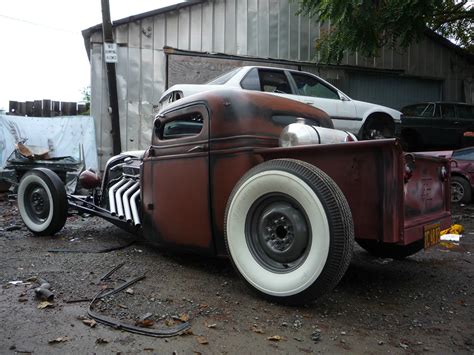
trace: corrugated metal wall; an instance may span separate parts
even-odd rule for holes
[[[434,101],[438,101],[442,99],[442,81],[386,75],[383,76],[358,72],[349,72],[348,88],[347,93],[354,99],[371,102],[391,107],[399,110],[406,105],[418,102]]]
[[[296,61],[303,62],[303,70],[317,71],[343,90],[350,91],[351,86],[344,70],[320,69],[305,63],[315,60],[314,42],[329,25],[296,14],[297,4],[290,0],[210,0],[190,6],[181,7],[174,10],[121,24],[115,28],[115,39],[119,46],[119,59],[117,70],[121,126],[128,128],[121,131],[123,150],[143,149],[148,146],[150,139],[154,105],[165,88],[166,60],[162,47],[167,46],[183,50]],[[406,74],[443,80],[443,100],[461,100],[464,94],[463,79],[472,76],[472,65],[469,70],[466,61],[451,50],[428,38],[410,47],[405,54],[391,49],[384,49],[379,58],[367,59],[355,54],[344,58],[342,65],[402,71]],[[111,155],[110,118],[107,110],[108,100],[104,65],[102,61],[102,34],[98,31],[91,35],[92,113],[97,119],[98,144],[101,167]]]

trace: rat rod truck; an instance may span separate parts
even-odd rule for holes
[[[329,291],[339,282],[350,262],[355,241],[372,254],[385,257],[403,258],[439,242],[440,229],[448,228],[451,224],[449,166],[448,160],[404,153],[396,139],[357,142],[351,134],[331,129],[333,124],[324,112],[308,105],[263,93],[225,90],[194,95],[177,101],[164,109],[155,119],[150,148],[146,151],[123,153],[108,160],[101,180],[94,172],[86,171],[79,177],[82,187],[92,189],[89,196],[66,195],[61,179],[48,169],[34,169],[24,175],[18,188],[18,204],[21,216],[27,227],[36,235],[52,235],[65,225],[68,207],[102,217],[128,231],[142,236],[157,245],[214,256],[228,256],[247,285],[270,300],[290,304],[309,302]]]

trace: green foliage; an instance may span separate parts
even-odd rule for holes
[[[81,114],[85,115],[90,115],[90,111],[91,95],[91,88],[92,87],[88,86],[81,89],[82,98],[86,106],[86,111]]]
[[[319,21],[329,23],[329,29],[321,33],[321,37],[316,44],[316,48],[321,55],[321,63],[340,63],[345,52],[353,53],[357,52],[365,57],[377,56],[380,49],[385,46],[405,48],[423,34],[427,27],[443,35],[452,39],[468,50],[473,51],[474,33],[474,4],[466,0],[461,1],[455,0],[297,0],[300,6],[300,12],[319,19]]]

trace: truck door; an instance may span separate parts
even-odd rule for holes
[[[155,126],[149,156],[144,162],[143,177],[144,192],[143,203],[146,225],[144,225],[146,237],[158,244],[164,244],[189,249],[198,249],[202,253],[214,253],[212,238],[210,218],[209,165],[209,116],[206,106],[202,104],[194,104],[181,107],[164,115],[159,121],[155,119]]]

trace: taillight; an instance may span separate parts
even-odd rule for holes
[[[440,176],[442,181],[446,181],[447,180],[449,176],[448,169],[444,166],[442,166],[440,170]]]
[[[407,183],[412,176],[413,174],[413,169],[410,165],[406,164],[405,165],[404,178],[404,182]]]

